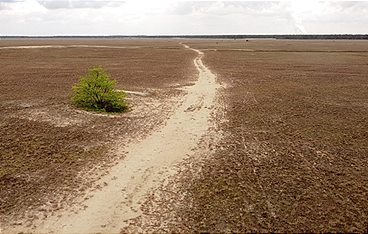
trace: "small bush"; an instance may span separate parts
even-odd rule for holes
[[[126,96],[125,92],[119,92],[115,90],[116,81],[110,79],[110,75],[100,67],[96,67],[89,70],[86,76],[81,77],[79,83],[72,87],[73,91],[72,101],[75,106],[86,109],[90,110],[110,112],[121,112],[127,109]]]

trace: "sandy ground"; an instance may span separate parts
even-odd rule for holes
[[[342,232],[367,233],[368,221],[368,169],[367,115],[368,111],[367,75],[368,67],[366,49],[368,42],[298,41],[251,41],[246,45],[255,51],[222,50],[225,48],[241,48],[246,41],[197,41],[185,42],[190,46],[205,52],[203,61],[216,75],[223,88],[218,93],[224,106],[224,115],[217,116],[215,132],[222,132],[223,137],[200,156],[184,162],[182,171],[167,184],[151,195],[149,200],[143,205],[144,215],[132,221],[132,227],[124,229],[122,233],[142,230],[153,233],[204,233],[293,232],[297,233]],[[217,51],[207,51],[202,48],[217,47]]]
[[[40,223],[34,223],[34,228],[29,229],[22,226],[3,231],[20,231],[66,233],[93,233],[97,232],[112,233],[117,233],[129,219],[135,218],[141,215],[140,205],[145,201],[147,195],[177,170],[176,164],[180,163],[183,159],[191,156],[194,152],[200,139],[207,132],[210,114],[214,106],[217,85],[215,79],[215,75],[203,65],[202,60],[203,53],[184,45],[188,49],[195,51],[198,55],[193,63],[198,71],[198,81],[192,86],[186,88],[187,94],[180,105],[163,127],[142,141],[127,148],[119,149],[128,152],[127,157],[111,169],[107,176],[103,177],[98,183],[102,185],[101,189],[88,194],[81,199],[81,203],[67,211],[59,212]]]
[[[129,94],[134,102],[146,101],[146,107],[138,105],[128,118],[99,116],[96,127],[117,127],[113,122],[119,121],[122,126],[137,126],[139,143],[121,144],[112,150],[121,158],[101,179],[88,185],[91,189],[73,203],[56,209],[28,207],[45,218],[28,222],[14,222],[9,230],[37,232],[159,232],[367,232],[368,216],[367,125],[367,69],[368,43],[364,41],[214,40],[189,40],[181,45],[176,41],[161,40],[153,44],[140,41],[116,42],[77,41],[59,42],[30,41],[25,44],[15,41],[4,46],[38,46],[39,48],[4,49],[0,51],[5,69],[12,65],[7,61],[15,57],[15,52],[32,51],[28,56],[36,59],[50,49],[52,56],[62,54],[72,57],[76,67],[96,58],[112,68],[115,75],[126,74],[135,78],[127,81]],[[28,138],[41,137],[33,132],[23,138],[16,133],[34,128],[17,119],[3,123],[6,144],[0,144],[5,150],[19,149],[12,142],[19,142],[25,149],[36,148],[38,143],[23,144]],[[19,180],[26,184],[43,180],[39,171],[21,174],[6,171],[0,182],[12,185]],[[13,100],[0,103],[12,114],[34,112],[33,106],[22,92],[16,92],[28,102]],[[38,108],[32,124],[48,113],[59,113],[66,105],[58,105]],[[175,73],[184,74],[190,68],[197,69],[199,79],[182,82]],[[83,126],[65,133],[50,142],[59,142],[69,135],[74,137],[62,145],[81,139],[76,133],[83,130]],[[1,83],[2,90],[14,90],[5,84],[19,80],[17,70],[12,69],[14,77]],[[158,117],[170,116],[166,121],[145,118],[146,125],[138,126],[143,115]],[[118,130],[108,137],[124,142],[125,131]],[[19,207],[21,202],[6,206],[5,202],[4,211]],[[139,46],[139,49],[114,49],[109,47]],[[83,159],[86,155],[95,157],[91,151],[85,151],[77,160]],[[77,46],[74,48],[40,48],[46,46]],[[120,64],[112,65],[113,60],[129,58]],[[86,138],[92,143],[105,135],[98,135],[94,138]],[[141,69],[136,63],[143,60],[147,68]],[[187,60],[177,61],[185,55],[191,66],[184,66]],[[2,191],[19,191],[9,185]],[[6,99],[11,92],[2,92],[0,98]],[[58,131],[67,127],[59,120]],[[56,130],[41,136],[59,135]],[[72,119],[77,120],[86,115],[73,115]],[[88,58],[78,55],[89,50]],[[191,53],[196,54],[193,67]],[[116,59],[117,50],[123,56]],[[133,76],[138,72],[146,77]],[[19,109],[14,113],[14,102]],[[156,102],[157,108],[149,109]],[[66,165],[74,165],[75,159]],[[41,66],[49,65],[42,60]],[[91,162],[100,162],[98,157]],[[131,124],[124,125],[129,118]],[[62,164],[58,168],[69,168]],[[147,132],[143,126],[150,126]],[[128,67],[123,73],[123,65]],[[157,128],[152,127],[153,120]]]
[[[151,227],[152,231],[234,233],[257,232],[313,232],[368,232],[368,140],[368,104],[368,66],[367,41],[248,41],[246,47],[255,51],[243,51],[223,50],[223,48],[242,48],[246,41],[195,41],[187,42],[191,47],[199,49],[213,47],[219,51],[205,51],[204,63],[217,75],[218,79],[226,88],[219,93],[224,99],[226,107],[225,121],[219,126],[224,132],[224,137],[217,143],[215,152],[209,153],[199,165],[188,167],[187,171],[182,173],[180,180],[165,188],[166,199],[155,198],[155,203],[160,206],[147,206],[147,214],[164,213],[160,210],[172,211],[163,220],[171,219],[165,229]],[[176,194],[185,194],[183,200],[175,199]],[[193,174],[198,176],[193,179]]]
[[[128,145],[143,139],[163,125],[186,93],[185,88],[193,84],[197,77],[197,71],[193,63],[196,53],[186,49],[177,42],[124,40],[114,41],[99,40],[90,42],[82,40],[74,42],[66,41],[51,41],[56,45],[89,45],[123,47],[131,45],[145,47],[140,49],[88,48],[50,48],[8,49],[0,51],[0,64],[4,68],[0,84],[0,156],[1,161],[0,174],[0,224],[7,223],[15,226],[25,220],[41,220],[55,212],[74,202],[74,198],[82,196],[88,191],[96,189],[93,182],[105,173],[107,169],[126,156],[126,152],[117,152]],[[72,85],[76,83],[81,75],[85,74],[88,68],[98,65],[103,66],[117,82],[117,89],[127,91],[130,110],[126,113],[115,115],[97,114],[77,109],[70,105],[70,94]],[[49,41],[20,41],[0,41],[5,46],[47,45]]]

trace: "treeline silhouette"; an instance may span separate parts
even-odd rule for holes
[[[311,34],[297,35],[290,34],[288,35],[132,35],[119,35],[97,36],[42,36],[0,36],[1,39],[75,39],[79,38],[84,39],[91,39],[97,38],[105,39],[134,38],[186,38],[209,39],[282,39],[305,40],[368,40],[368,34],[314,34],[316,35]]]

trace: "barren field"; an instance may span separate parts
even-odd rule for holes
[[[1,218],[10,233],[17,231],[42,232],[220,232],[368,232],[368,41],[222,40],[17,40],[13,41],[0,41],[0,65],[2,69],[0,81],[0,148],[1,158],[0,179]],[[70,105],[69,98],[71,87],[88,68],[97,65],[103,66],[118,83],[118,88],[129,91],[130,111],[119,115],[94,114],[76,109]],[[72,210],[73,214],[66,215],[65,211],[78,203],[83,209]]]
[[[192,83],[195,78],[195,67],[191,66],[196,53],[185,49],[176,42],[165,42],[166,47],[157,49],[164,43],[158,41],[100,41],[96,43],[88,41],[1,41],[1,46],[49,44],[64,45],[86,44],[128,47],[134,44],[145,48],[33,48],[29,49],[15,48],[0,49],[0,66],[3,67],[0,82],[0,146],[1,158],[0,179],[1,219],[11,223],[14,216],[25,216],[27,210],[37,209],[44,211],[43,205],[51,205],[56,210],[62,208],[66,201],[75,196],[83,194],[92,184],[93,180],[85,180],[87,174],[92,174],[97,179],[102,172],[96,169],[115,163],[119,159],[124,158],[125,152],[116,153],[115,149],[142,138],[164,123],[184,92],[181,88]],[[106,115],[90,113],[73,108],[70,104],[71,87],[91,66],[102,66],[117,80],[118,88],[134,92],[128,95],[131,111],[122,115]],[[48,215],[41,212],[41,217],[30,215],[26,219],[39,219]]]
[[[217,144],[215,152],[198,163],[197,170],[191,166],[181,176],[183,180],[166,188],[186,195],[182,200],[182,206],[176,207],[178,215],[168,223],[168,230],[211,232],[366,232],[368,228],[368,67],[368,42],[332,41],[209,41],[190,41],[188,45],[205,51],[204,63],[217,74],[218,80],[225,88],[220,92],[225,104],[225,117],[228,121],[218,122],[225,135],[221,142]],[[236,50],[243,47],[246,42],[248,51]],[[160,204],[166,202],[159,199],[154,204]],[[147,214],[153,215],[148,205]],[[170,225],[177,222],[182,225]]]

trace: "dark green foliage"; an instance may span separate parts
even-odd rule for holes
[[[127,109],[127,104],[125,100],[126,94],[123,92],[119,92],[115,90],[116,81],[110,79],[110,75],[100,67],[96,67],[89,70],[87,75],[81,78],[78,84],[73,87],[73,94],[72,101],[75,106],[86,109],[90,110],[110,112],[121,112]]]

